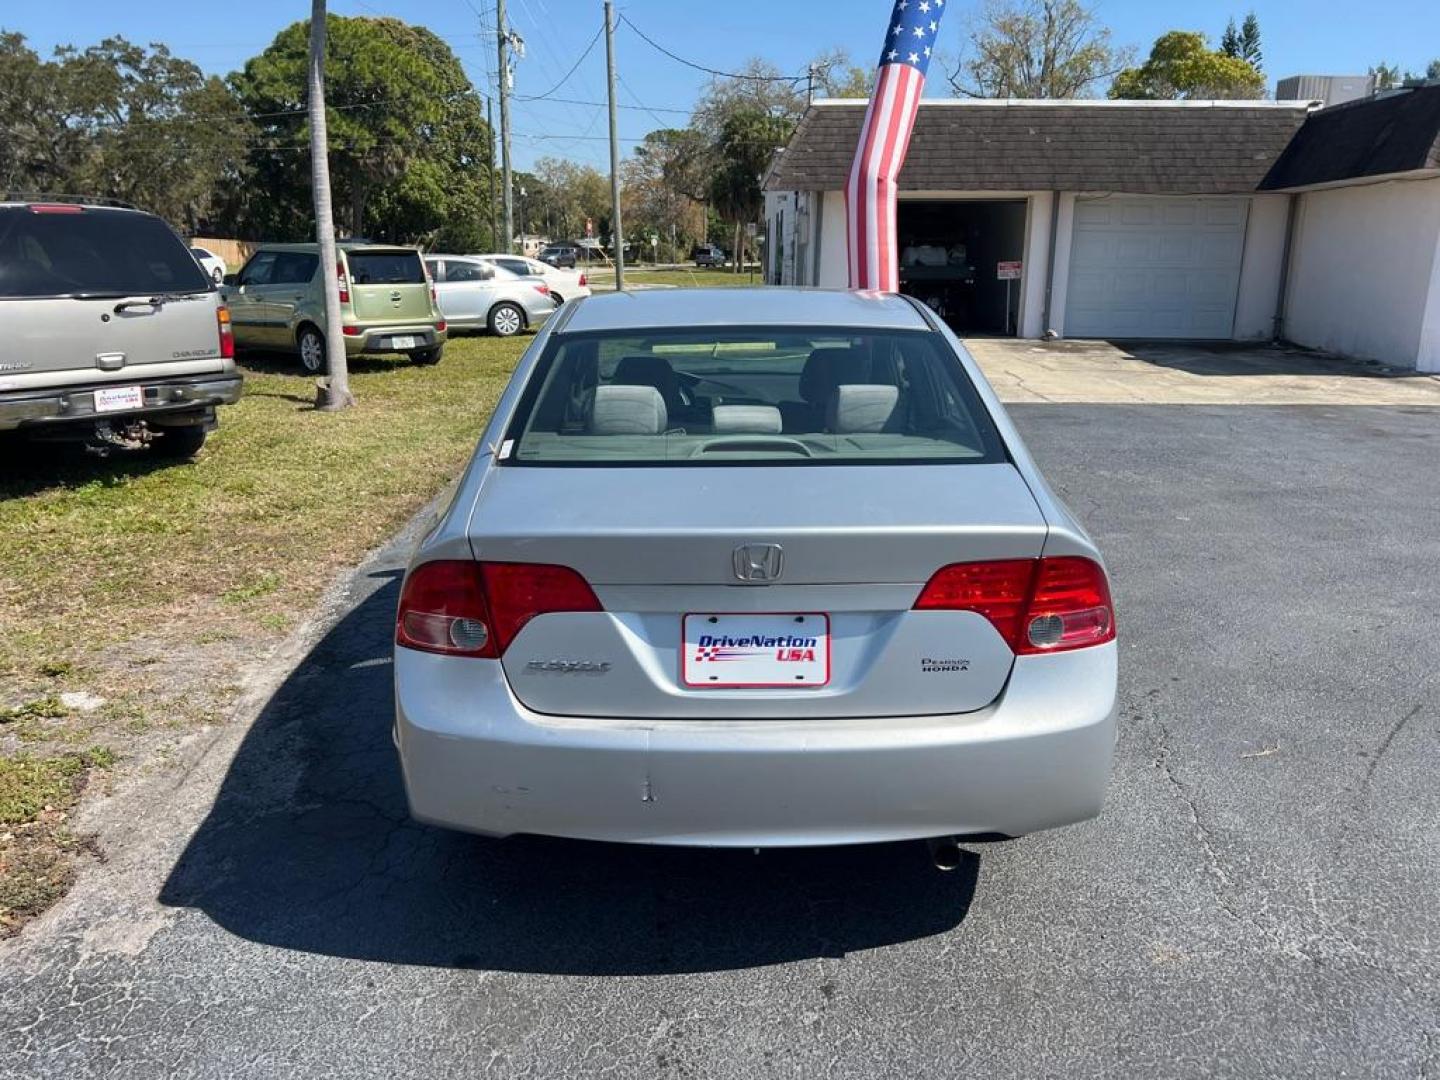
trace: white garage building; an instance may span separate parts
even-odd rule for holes
[[[1440,368],[1440,87],[1429,87],[1319,111],[1295,102],[930,101],[922,103],[900,185],[901,289],[928,302],[961,332],[1042,336],[1253,341],[1282,336],[1301,343],[1429,371]],[[846,280],[843,188],[864,112],[863,101],[821,101],[812,106],[766,176],[768,280],[778,283],[844,287]],[[1376,292],[1385,293],[1384,317],[1372,304]],[[1397,147],[1396,122],[1412,135]]]

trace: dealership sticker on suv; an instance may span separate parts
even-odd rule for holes
[[[94,393],[94,408],[97,413],[139,409],[144,405],[142,388],[137,386],[128,387],[109,387],[97,389]]]
[[[830,631],[828,614],[816,613],[752,614],[694,614],[683,616],[681,674],[684,685],[694,688],[753,688],[814,687],[827,685],[830,674]]]

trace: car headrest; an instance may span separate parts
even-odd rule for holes
[[[878,384],[846,384],[837,387],[828,407],[827,426],[829,431],[836,434],[874,433],[883,431],[894,413],[898,401],[899,391],[897,386]]]
[[[605,435],[658,435],[666,430],[668,421],[667,412],[663,398],[658,390],[649,386],[610,385],[597,387],[593,395],[587,426],[588,434]]]
[[[870,377],[869,356],[864,352],[853,348],[826,347],[813,350],[803,366],[799,381],[799,392],[802,399],[814,405],[824,405],[829,399],[835,387],[845,383],[855,384],[862,383]]]
[[[662,357],[650,355],[634,355],[621,358],[618,362],[611,380],[613,384],[653,386],[659,389],[668,387],[678,384],[678,377],[668,361]]]
[[[715,434],[749,433],[754,434],[779,434],[782,429],[782,417],[778,407],[765,405],[723,405],[712,408],[712,427]]]

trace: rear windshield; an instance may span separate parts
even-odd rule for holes
[[[423,284],[425,280],[424,270],[418,252],[347,252],[346,257],[352,284],[365,285]]]
[[[140,213],[77,208],[59,212],[37,212],[27,207],[0,208],[0,298],[29,298],[63,296],[103,296],[206,291],[214,286],[177,235],[162,220]]]
[[[943,337],[928,331],[878,333],[866,330],[755,327],[699,330],[556,335],[538,365],[522,397],[503,457],[516,464],[550,465],[657,464],[669,465],[764,464],[988,463],[1004,460],[1001,442],[965,371]]]

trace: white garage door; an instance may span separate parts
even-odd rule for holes
[[[1196,338],[1231,338],[1249,202],[1247,198],[1201,197],[1109,197],[1076,199],[1064,331],[1066,337]]]

